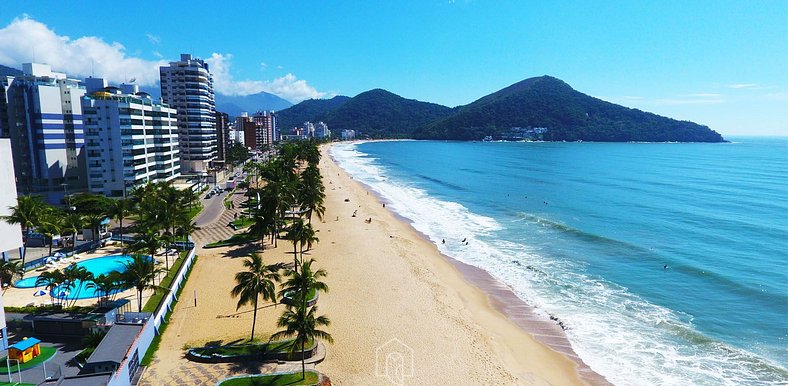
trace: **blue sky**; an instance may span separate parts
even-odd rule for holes
[[[371,88],[384,88],[405,97],[453,106],[464,104],[518,81],[546,74],[561,78],[577,90],[618,104],[705,124],[725,135],[788,135],[788,1],[620,1],[396,1],[300,1],[210,2],[81,2],[4,0],[0,12],[0,64],[18,66],[23,61],[47,61],[58,70],[106,77],[118,81],[135,77],[139,83],[155,83],[158,65],[188,52],[211,61],[218,91],[230,94],[270,91],[292,101],[339,94],[352,96]]]

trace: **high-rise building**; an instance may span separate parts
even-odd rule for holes
[[[257,149],[257,142],[258,128],[253,119],[249,117],[247,113],[243,112],[240,116],[236,117],[236,122],[235,124],[236,130],[242,134],[243,141],[242,142],[245,146],[251,149]]]
[[[171,107],[177,109],[177,115],[181,164],[181,171],[185,173],[206,172],[217,155],[217,142],[215,108],[213,81],[208,64],[203,60],[194,58],[189,54],[181,54],[181,61],[171,62],[169,66],[160,66],[160,76],[162,99]]]
[[[107,87],[103,79],[90,78],[85,81],[89,95],[82,98],[82,109],[84,116],[89,186],[90,192],[113,197],[125,196],[134,186],[150,182],[170,181],[180,176],[180,158],[178,148],[178,129],[176,121],[176,110],[154,100],[147,93],[141,92],[133,85],[121,85],[121,87]]]
[[[230,123],[229,116],[227,113],[217,111],[215,114],[216,120],[217,149],[217,160],[224,161],[226,156],[227,149],[229,146],[229,127]]]
[[[0,79],[1,109],[5,110],[3,116],[5,123],[0,131],[10,138],[18,190],[25,193],[35,193],[43,195],[48,202],[58,203],[66,192],[84,191],[86,184],[84,140],[80,99],[85,94],[85,89],[77,80],[67,78],[65,74],[52,71],[49,65],[25,62],[21,76],[6,76]]]
[[[276,118],[273,112],[263,111],[254,114],[252,118],[257,127],[256,140],[256,144],[255,148],[261,149],[273,144],[276,124]]]

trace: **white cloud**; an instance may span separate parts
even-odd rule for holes
[[[759,85],[754,83],[740,83],[738,84],[731,84],[726,86],[733,89],[754,89],[759,88]]]
[[[74,39],[57,33],[46,25],[27,16],[23,15],[0,30],[0,64],[20,68],[22,63],[31,62],[50,64],[54,71],[65,72],[68,76],[76,78],[91,76],[102,77],[113,83],[120,83],[136,77],[136,84],[151,86],[158,84],[159,78],[159,67],[169,64],[158,51],[153,51],[153,55],[161,60],[145,60],[128,53],[123,45],[117,42],[109,43],[100,38],[92,36],[85,36]],[[234,80],[230,73],[232,54],[225,55],[214,53],[207,61],[211,65],[216,91],[228,95],[247,95],[263,91],[275,94],[292,102],[327,96],[326,92],[320,92],[306,82],[289,73],[282,77],[271,80]],[[147,33],[146,36],[152,44],[159,44],[160,37]],[[260,63],[262,68],[266,68],[266,63]]]
[[[282,77],[271,80],[234,80],[230,72],[231,63],[233,56],[232,54],[225,54],[213,53],[210,58],[206,59],[209,64],[214,80],[214,87],[217,92],[228,95],[247,95],[261,92],[262,91],[274,94],[295,103],[312,98],[320,98],[327,95],[327,93],[318,91],[304,80],[297,79],[295,75],[289,73]]]
[[[276,68],[280,70],[284,69],[285,68],[281,65],[277,65]]]
[[[150,43],[155,45],[159,45],[161,41],[160,37],[149,33],[146,33],[145,35]]]
[[[22,63],[29,62],[45,63],[51,65],[54,71],[64,72],[71,77],[83,77],[92,75],[105,78],[114,83],[119,83],[135,77],[139,85],[156,85],[159,79],[159,66],[168,64],[164,60],[150,61],[128,55],[124,46],[117,42],[108,43],[99,37],[86,36],[75,39],[58,34],[46,25],[25,15],[15,19],[8,25],[0,30],[0,64],[20,68]]]
[[[265,70],[268,66],[265,62],[261,62],[260,65],[261,70]]]

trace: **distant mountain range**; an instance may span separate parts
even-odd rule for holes
[[[325,121],[332,130],[353,129],[370,138],[402,138],[457,140],[480,140],[486,137],[499,139],[511,137],[511,132],[538,131],[538,139],[553,141],[596,141],[619,142],[633,141],[654,142],[724,142],[723,137],[710,128],[687,121],[680,121],[610,103],[576,91],[562,80],[548,76],[527,79],[479,99],[467,105],[451,108],[435,104],[406,99],[382,89],[368,91],[349,99],[305,101],[279,112],[281,129],[298,126],[305,121]]]
[[[402,138],[456,140],[506,139],[527,133],[538,133],[537,139],[552,141],[596,141],[619,142],[633,141],[652,142],[724,142],[723,136],[705,126],[687,121],[680,121],[607,102],[576,91],[559,79],[547,75],[527,79],[483,97],[467,105],[451,108],[437,104],[407,99],[382,89],[374,89],[351,97],[339,96],[329,99],[312,99],[303,101],[295,105],[275,95],[263,92],[244,96],[230,96],[216,93],[216,110],[236,116],[243,112],[253,113],[262,110],[278,111],[278,125],[283,134],[307,121],[327,123],[332,130],[353,129],[363,138]],[[0,76],[19,76],[21,71],[11,67],[0,65]],[[159,86],[141,86],[141,90],[150,94],[157,100],[160,96]]]
[[[14,68],[2,65],[0,65],[0,76],[20,76],[24,73],[22,71]]]
[[[230,96],[219,93],[215,93],[216,110],[227,113],[231,116],[238,116],[243,112],[248,112],[250,115],[258,111],[272,110],[277,111],[292,107],[292,103],[276,95],[264,92],[241,96]]]
[[[273,94],[263,92],[242,96],[230,96],[219,93],[215,93],[216,110],[222,112],[226,113],[233,117],[239,116],[243,112],[249,113],[250,115],[258,111],[272,110],[277,111],[293,106],[290,102]],[[154,99],[158,99],[161,94],[159,86],[141,86],[139,90],[149,93]]]

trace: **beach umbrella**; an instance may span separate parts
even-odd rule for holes
[[[34,296],[43,296],[47,294],[47,292],[43,290],[38,290],[40,291],[36,291],[33,295]]]
[[[67,291],[62,291],[58,294],[58,298],[66,298],[69,294],[69,292]]]
[[[51,257],[47,257],[45,261],[48,264],[53,262],[57,259],[53,256],[49,256]]]
[[[56,252],[54,255],[54,257],[58,258],[58,259],[62,258],[66,256],[64,253],[60,252]]]

